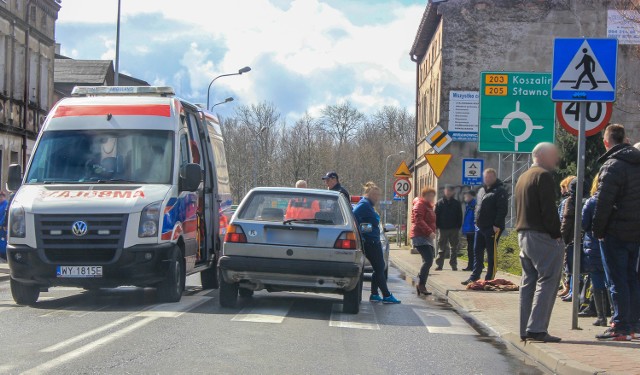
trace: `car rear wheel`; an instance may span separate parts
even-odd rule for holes
[[[21,283],[15,280],[11,279],[10,282],[10,287],[13,299],[17,304],[22,305],[34,305],[37,301],[39,297],[40,291],[40,287],[32,285]]]
[[[221,273],[219,278],[220,282],[219,295],[220,306],[230,308],[235,307],[237,302],[239,289],[238,283],[230,283],[226,282]]]
[[[253,296],[254,292],[253,290],[244,288],[239,288],[239,293],[240,297],[247,298],[249,298]]]
[[[169,267],[168,274],[165,280],[158,285],[157,292],[158,299],[162,302],[166,302],[168,303],[180,301],[185,285],[185,275],[184,258],[179,250],[174,250],[172,255],[169,258]]]
[[[201,283],[203,289],[219,289],[219,282],[218,277],[217,266],[215,263],[212,267],[200,273]]]
[[[358,282],[356,287],[350,291],[344,292],[343,303],[343,312],[350,314],[359,314],[360,303],[362,299],[363,277],[362,275]]]

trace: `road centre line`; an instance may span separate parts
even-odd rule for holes
[[[132,314],[115,321],[79,335],[73,337],[69,339],[41,350],[41,352],[52,352],[57,351],[65,347],[73,344],[112,328],[133,319],[136,315]]]
[[[283,322],[289,311],[292,305],[292,302],[273,301],[263,300],[258,306],[248,307],[243,309],[230,320],[237,322],[247,322],[262,323],[279,324]]]
[[[342,312],[342,303],[334,303],[332,309],[329,326],[333,327],[344,328],[370,330],[380,330],[380,327],[377,321],[377,318],[371,304],[361,304],[359,314],[346,314]]]
[[[62,355],[24,372],[22,374],[39,374],[48,372],[57,367],[63,364],[79,357],[128,334],[158,319],[158,317],[147,317],[138,321],[119,330],[90,343]]]

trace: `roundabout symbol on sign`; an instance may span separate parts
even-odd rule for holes
[[[409,180],[405,179],[397,179],[394,183],[394,190],[397,195],[402,197],[403,196],[407,196],[411,191],[412,186]]]
[[[530,138],[533,133],[533,130],[538,130],[543,129],[543,126],[538,125],[534,125],[532,120],[530,116],[525,113],[520,111],[520,102],[516,100],[516,107],[515,111],[511,112],[504,117],[501,124],[491,125],[492,128],[498,129],[502,129],[506,138],[505,129],[514,139],[514,143],[515,151],[518,151],[518,144],[526,141]],[[525,125],[525,129],[523,133],[517,136],[512,133],[509,129],[509,124],[514,120],[519,120],[523,121]]]

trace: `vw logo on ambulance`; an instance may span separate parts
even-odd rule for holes
[[[88,225],[83,221],[77,221],[73,223],[72,228],[72,232],[75,236],[80,237],[81,237],[87,234],[88,230]]]

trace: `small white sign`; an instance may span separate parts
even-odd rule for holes
[[[451,90],[449,98],[449,120],[448,131],[454,141],[477,141],[478,137],[479,109],[479,91],[455,91]]]
[[[608,10],[607,25],[607,37],[612,38],[617,38],[619,43],[619,44],[636,45],[640,44],[640,14],[635,11],[630,11]]]

